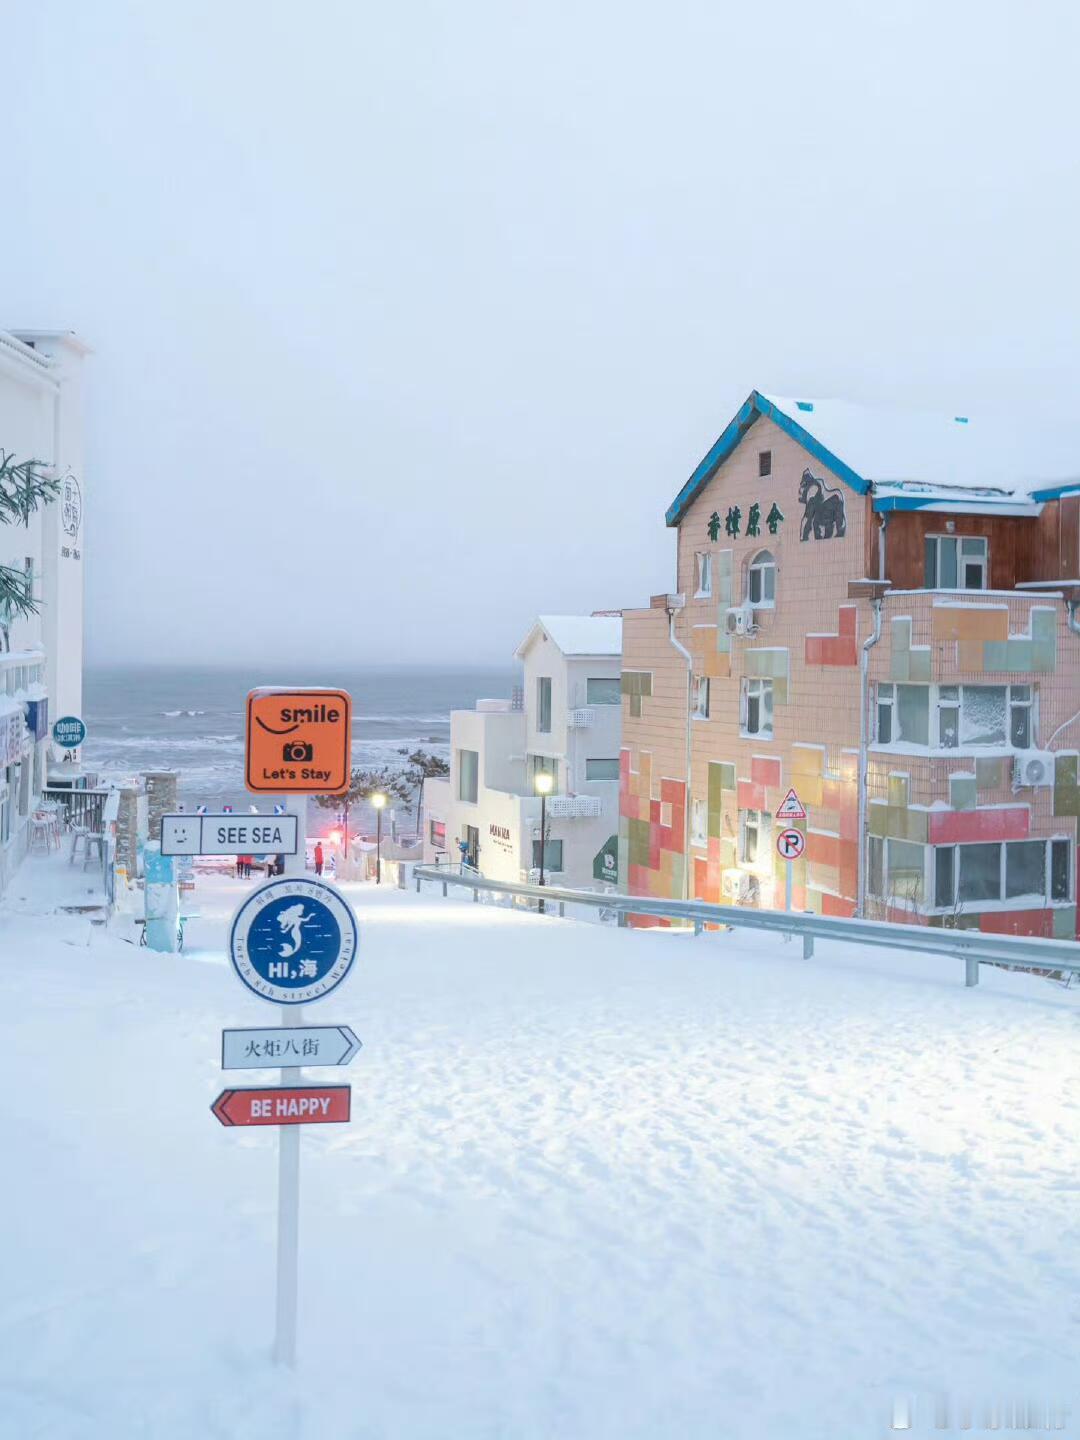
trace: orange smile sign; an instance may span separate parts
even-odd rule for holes
[[[291,690],[264,688],[250,691],[247,702],[246,747],[246,786],[249,791],[302,794],[341,794],[349,788],[351,765],[351,696],[340,690],[304,689]]]

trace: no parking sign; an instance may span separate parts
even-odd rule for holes
[[[776,841],[776,847],[780,857],[788,861],[793,861],[802,855],[805,845],[805,838],[801,831],[788,827],[780,832]]]

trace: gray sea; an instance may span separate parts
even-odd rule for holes
[[[86,767],[95,769],[104,782],[119,782],[148,769],[174,769],[180,774],[179,797],[188,809],[203,803],[213,810],[227,803],[245,812],[253,802],[268,810],[267,797],[253,797],[243,788],[243,717],[247,692],[261,684],[330,685],[348,690],[353,700],[353,764],[363,766],[399,765],[404,761],[397,750],[421,748],[447,757],[449,753],[449,716],[451,709],[472,708],[479,697],[508,696],[519,679],[511,668],[466,670],[408,668],[331,671],[324,665],[315,673],[303,673],[291,665],[284,676],[268,675],[269,666],[254,668],[128,665],[88,668],[84,681],[84,719],[89,730],[82,754]]]

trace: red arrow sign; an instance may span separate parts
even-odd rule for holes
[[[323,1085],[317,1086],[248,1087],[225,1089],[210,1108],[223,1126],[284,1125],[349,1122],[351,1115],[351,1087],[347,1085]]]

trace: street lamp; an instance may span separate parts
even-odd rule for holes
[[[538,770],[534,775],[534,791],[541,797],[541,820],[539,884],[542,888],[545,883],[546,812],[546,799],[553,787],[553,776],[549,771]],[[545,913],[545,901],[541,898],[538,903],[538,913]]]
[[[387,796],[380,792],[375,792],[370,797],[370,802],[377,812],[377,845],[376,868],[376,883],[381,885],[381,837],[382,811],[386,804]]]

